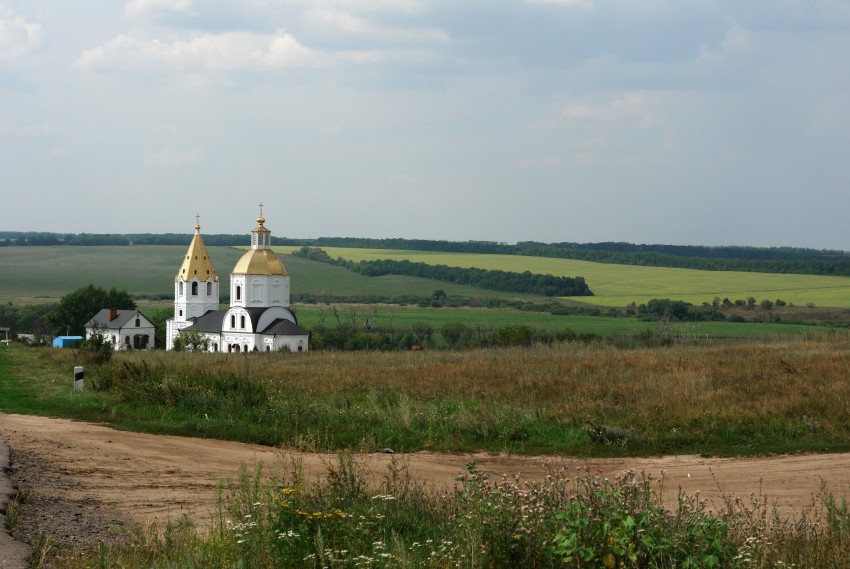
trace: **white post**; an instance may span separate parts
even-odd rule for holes
[[[84,368],[81,366],[74,366],[74,390],[82,392],[84,389]]]

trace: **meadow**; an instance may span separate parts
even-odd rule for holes
[[[339,257],[355,261],[381,259],[407,260],[431,264],[522,272],[584,277],[593,292],[594,297],[581,297],[581,301],[600,306],[623,307],[631,303],[642,304],[654,298],[668,298],[682,300],[698,306],[715,298],[744,299],[751,296],[759,300],[781,300],[801,306],[809,304],[832,307],[850,307],[850,278],[809,275],[798,275],[713,271],[606,264],[572,260],[522,256],[371,249],[337,248],[323,248],[333,258]],[[291,252],[298,247],[275,247],[278,251]]]
[[[5,377],[0,389],[0,410],[19,413],[43,413],[110,423],[122,428],[297,447],[308,443],[324,449],[388,447],[404,451],[431,450],[449,452],[472,450],[588,456],[705,453],[721,455],[850,449],[850,409],[847,405],[850,336],[843,332],[771,340],[685,341],[662,347],[618,347],[607,342],[573,343],[516,348],[413,352],[311,352],[304,354],[201,354],[166,352],[117,353],[109,363],[86,368],[90,390],[83,395],[68,393],[67,371],[87,356],[83,351],[9,347]]]
[[[435,492],[409,479],[402,463],[393,463],[381,481],[367,481],[356,455],[386,446],[401,451],[445,451],[472,450],[579,456],[625,456],[683,453],[729,455],[850,450],[850,409],[847,405],[850,335],[836,332],[792,339],[685,342],[655,348],[620,348],[601,343],[448,352],[259,354],[118,353],[102,367],[88,362],[85,393],[71,391],[67,370],[86,357],[85,352],[16,346],[0,349],[0,411],[34,413],[97,421],[122,429],[239,440],[305,451],[343,449],[322,480],[306,481],[296,462],[267,483],[258,468],[223,488],[211,531],[200,530],[189,519],[128,533],[126,545],[91,549],[49,548],[49,539],[37,545],[35,554],[55,567],[202,567],[206,566],[415,567],[848,567],[850,513],[843,497],[823,491],[807,518],[779,519],[759,496],[729,498],[719,509],[710,509],[695,496],[678,495],[676,509],[668,509],[660,482],[632,472],[611,480],[591,472],[555,471],[543,481],[500,480],[469,465],[450,492]]]

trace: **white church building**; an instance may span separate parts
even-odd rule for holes
[[[194,236],[175,279],[174,316],[166,322],[166,349],[173,349],[175,339],[183,330],[202,333],[208,341],[208,350],[212,352],[288,351],[297,352],[308,350],[308,333],[298,325],[294,311],[290,308],[290,276],[277,254],[271,248],[271,233],[265,226],[261,208],[256,227],[251,233],[251,247],[240,259],[231,272],[230,285],[230,309],[220,310],[219,281],[200,232],[200,224],[196,223]]]

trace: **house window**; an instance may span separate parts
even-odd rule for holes
[[[193,282],[192,283],[192,290],[191,294],[194,296],[198,295],[198,285],[197,281]]]

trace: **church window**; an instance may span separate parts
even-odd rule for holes
[[[266,347],[266,351],[269,352],[270,350],[270,346],[267,345]]]
[[[182,281],[181,280],[178,284],[178,293],[181,297],[184,293],[183,286],[184,286]]]
[[[136,318],[135,323],[135,327],[140,327],[140,319],[138,318]]]
[[[241,329],[245,329],[245,317],[244,315],[240,317],[240,325]]]
[[[241,300],[241,287],[242,286],[238,285],[236,287],[236,300]]]
[[[235,315],[231,315],[231,328],[234,329],[235,329]]]
[[[125,336],[125,345],[129,345],[130,343],[130,338],[129,336]]]
[[[192,290],[191,294],[194,296],[198,295],[198,283],[196,282],[192,282]]]
[[[183,312],[181,308],[178,312],[179,312],[178,315],[182,317],[183,316]]]
[[[213,283],[209,282],[207,284],[207,296],[213,295],[212,294],[212,284]]]

